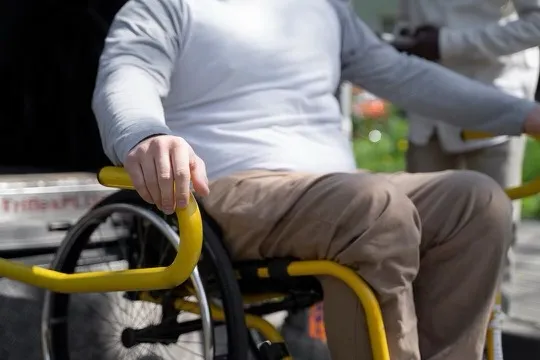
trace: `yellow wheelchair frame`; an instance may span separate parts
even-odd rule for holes
[[[67,274],[36,266],[28,266],[24,264],[0,258],[0,276],[58,293],[92,293],[119,291],[145,291],[174,288],[188,280],[196,268],[202,250],[203,230],[201,215],[195,199],[192,195],[187,208],[177,211],[179,234],[181,239],[174,261],[168,267],[160,267],[114,271],[88,272]],[[291,276],[332,276],[346,283],[356,294],[364,309],[371,346],[373,360],[390,360],[390,358],[381,310],[375,295],[367,283],[363,280],[351,269],[331,261],[292,261],[287,268],[287,273]],[[98,180],[104,186],[121,189],[134,189],[129,176],[121,167],[105,167],[98,173]],[[282,343],[284,341],[279,331],[263,318],[253,315],[245,314],[246,326],[257,330],[270,342]],[[487,360],[498,360],[500,329],[495,320],[500,309],[495,305],[493,319],[487,334]],[[540,178],[517,188],[507,189],[507,193],[511,199],[520,199],[540,192]],[[174,304],[178,309],[199,314],[200,310],[196,303],[178,299]],[[216,320],[223,320],[225,314],[217,307],[211,304],[209,316]],[[264,267],[257,270],[259,278],[270,278],[270,270]],[[157,302],[147,291],[141,300]],[[487,137],[472,132],[467,138]]]

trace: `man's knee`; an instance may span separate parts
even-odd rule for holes
[[[506,220],[511,219],[512,204],[509,198],[505,193],[501,186],[493,179],[481,173],[473,171],[466,170],[464,171],[452,171],[445,179],[445,185],[451,193],[450,197],[469,199],[472,206],[478,211],[483,210],[487,217],[498,216]]]
[[[449,189],[446,198],[462,207],[460,211],[467,214],[468,219],[463,221],[474,222],[476,229],[480,232],[488,231],[492,233],[506,234],[510,234],[512,227],[512,204],[509,198],[501,187],[496,181],[485,175],[474,171],[455,171],[450,173],[444,180],[444,188]],[[510,236],[499,237],[505,241],[500,244],[508,247],[506,241],[510,241]],[[473,236],[481,234],[470,234]]]

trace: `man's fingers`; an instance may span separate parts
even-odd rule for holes
[[[174,185],[174,181],[172,173],[171,160],[169,152],[161,151],[155,156],[155,162],[157,177],[158,186],[160,191],[160,209],[167,214],[172,214],[175,208]]]
[[[142,170],[146,187],[151,197],[153,202],[158,208],[162,209],[161,202],[161,198],[160,191],[157,178],[156,168],[153,157],[146,157],[141,163]]]
[[[206,169],[204,161],[194,154],[192,154],[192,160],[190,163],[191,176],[191,180],[193,184],[194,190],[199,194],[206,197],[209,193],[208,180],[206,172]]]
[[[172,166],[173,178],[174,176],[176,205],[177,208],[185,208],[188,204],[190,193],[190,178],[189,155],[189,150],[188,146],[174,146],[171,150],[170,154]]]
[[[138,162],[130,164],[126,164],[125,168],[129,175],[136,190],[143,200],[151,204],[155,203],[154,202],[146,186],[142,168]]]
[[[164,135],[147,138],[142,141],[131,150],[125,163],[129,174],[138,192],[145,201],[153,203],[164,212],[170,214],[177,208],[185,208],[189,202],[190,194],[190,184],[192,180],[195,190],[202,195],[208,195],[208,182],[204,163],[195,154],[190,146],[182,138]]]

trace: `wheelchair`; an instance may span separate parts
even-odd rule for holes
[[[0,259],[0,276],[50,290],[45,295],[41,324],[43,357],[48,360],[192,359],[235,360],[253,359],[274,360],[291,358],[280,332],[263,316],[281,311],[292,311],[310,306],[322,300],[322,289],[315,276],[335,276],[348,284],[356,293],[364,305],[375,360],[390,360],[381,312],[374,294],[367,284],[350,269],[329,261],[296,261],[292,259],[276,259],[261,261],[232,262],[223,243],[219,228],[192,195],[188,208],[177,211],[176,216],[166,216],[139,198],[133,190],[128,174],[122,168],[106,167],[99,172],[98,181],[105,186],[123,189],[105,198],[70,228],[49,269],[29,266]],[[77,323],[72,316],[74,311],[85,316],[85,323]],[[110,312],[113,306],[130,308],[122,311]],[[93,345],[91,350],[85,345],[89,342]]]
[[[103,200],[70,228],[50,268],[30,266],[0,259],[0,276],[46,289],[41,323],[43,358],[48,360],[191,359],[220,360],[269,360],[292,359],[281,334],[264,316],[282,311],[293,311],[309,307],[323,300],[323,294],[317,276],[333,276],[344,282],[355,292],[364,308],[373,360],[390,360],[381,310],[373,291],[354,271],[331,261],[298,261],[294,259],[270,259],[258,261],[232,261],[226,250],[218,225],[211,219],[193,195],[186,209],[178,210],[174,216],[166,216],[137,196],[127,174],[122,168],[106,167],[99,172],[98,179],[102,185],[122,189]],[[486,360],[502,360],[499,298],[486,338]],[[513,200],[540,192],[540,180],[506,191]],[[99,310],[108,311],[113,304],[129,306],[129,310],[101,314]],[[84,314],[84,322],[72,321],[74,311]],[[93,348],[81,347],[83,343],[91,343]]]

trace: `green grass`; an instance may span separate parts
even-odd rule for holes
[[[354,150],[358,166],[365,169],[380,172],[393,172],[405,170],[405,155],[406,147],[405,142],[407,131],[407,122],[395,111],[390,117],[388,121],[380,122],[372,120],[364,120],[355,122],[355,133]],[[528,181],[540,175],[540,142],[534,141],[529,139],[527,145],[523,168],[523,180]],[[540,196],[537,195],[523,200],[522,207],[522,216],[525,218],[540,218]],[[374,130],[379,130],[382,136],[379,141],[374,143],[368,139],[369,133]]]

